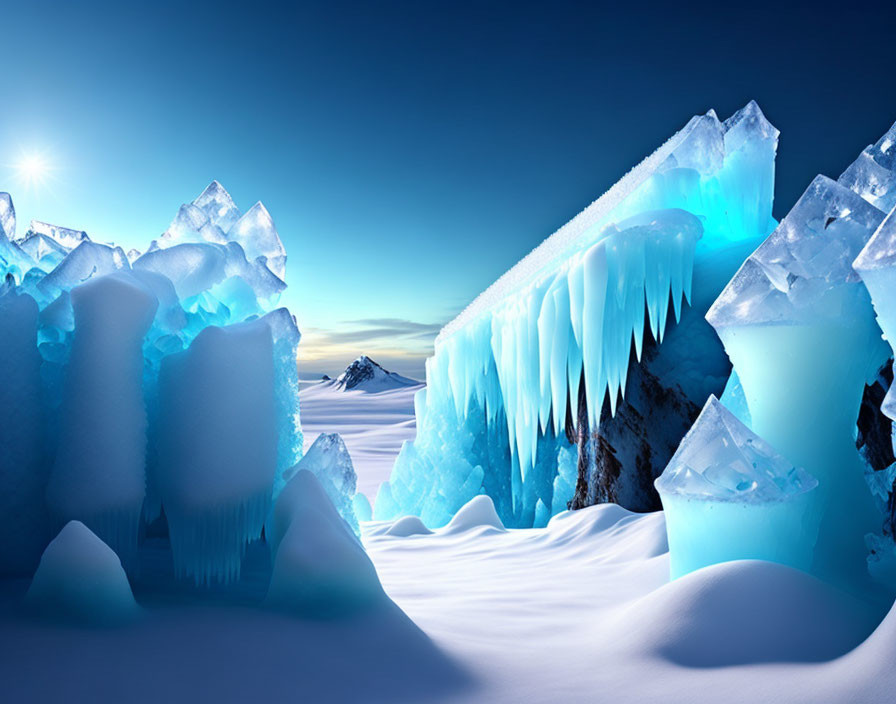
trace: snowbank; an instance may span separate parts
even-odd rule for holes
[[[116,554],[81,522],[71,520],[45,550],[26,597],[26,603],[31,610],[45,617],[86,625],[110,625],[126,623],[134,619],[139,612],[126,575]]]

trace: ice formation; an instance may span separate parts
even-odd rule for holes
[[[138,529],[145,493],[145,461],[147,420],[143,394],[143,342],[154,318],[158,303],[153,293],[129,274],[120,273],[91,279],[71,291],[75,330],[65,380],[59,424],[58,447],[47,490],[47,500],[57,525],[63,525],[74,518],[82,521],[128,565],[132,565],[136,555]]]
[[[724,267],[735,266],[775,226],[771,214],[777,130],[766,121],[757,105],[752,102],[722,124],[713,112],[698,116],[588,208],[534,250],[481,295],[438,335],[434,357],[427,361],[427,389],[417,394],[417,440],[404,445],[389,481],[380,487],[374,515],[385,520],[405,514],[419,515],[429,527],[444,526],[462,505],[481,492],[490,495],[504,524],[514,527],[546,523],[572,496],[555,494],[554,488],[569,491],[569,447],[580,409],[585,412],[578,428],[587,436],[598,424],[606,396],[612,411],[625,388],[631,348],[640,359],[645,328],[659,341],[665,335],[671,297],[674,319],[680,318],[683,300],[711,301],[724,283],[711,268],[709,278],[694,280],[695,263],[732,250],[736,255],[719,259]]]
[[[707,314],[707,320],[716,328],[736,371],[752,430],[819,481],[818,488],[807,496],[806,520],[821,521],[810,568],[816,575],[855,591],[865,589],[866,576],[864,537],[876,529],[881,520],[864,479],[864,465],[855,447],[856,423],[865,383],[872,381],[889,354],[881,338],[867,290],[851,265],[886,216],[875,205],[887,201],[892,176],[891,137],[866,150],[837,182],[819,175],[776,229],[744,263]]]
[[[676,578],[702,567],[731,560],[763,559],[809,570],[818,527],[818,516],[807,512],[809,493],[819,484],[815,479],[786,460],[741,422],[712,395],[656,484],[663,501],[670,551],[671,577]]]
[[[853,266],[861,277],[871,296],[878,323],[892,349],[896,350],[896,298],[894,294],[896,283],[896,204],[856,259]],[[871,485],[872,493],[878,500],[881,511],[886,517],[882,528],[865,536],[870,549],[868,560],[869,570],[876,579],[896,590],[896,538],[893,534],[893,495],[896,488],[896,463],[885,470],[871,472],[865,476]],[[881,407],[882,411],[891,421],[896,419],[896,385],[891,384]],[[892,140],[896,137],[896,125],[893,126],[889,143],[891,151],[896,151]],[[896,434],[891,438],[896,452]]]
[[[26,603],[30,609],[47,618],[61,620],[82,625],[116,625],[133,620],[140,613],[126,575],[116,554],[82,523],[74,520],[66,524],[55,539],[46,547],[26,596]]]
[[[164,512],[176,554],[177,572],[203,582],[234,578],[245,543],[258,536],[272,498],[283,488],[285,474],[302,456],[296,351],[300,336],[294,317],[276,304],[284,288],[285,252],[269,214],[259,203],[244,216],[221,185],[214,181],[194,202],[182,206],[168,230],[142,253],[91,240],[87,233],[36,221],[18,238],[10,195],[0,193],[0,323],[5,339],[0,355],[0,397],[5,399],[0,451],[0,521],[14,522],[4,534],[21,537],[0,549],[0,571],[31,570],[52,532],[71,519],[80,520],[114,550],[128,569],[133,568],[141,521],[148,524]],[[185,367],[191,370],[175,389],[159,381],[163,366],[169,379]],[[196,431],[192,446],[183,436],[183,426]],[[199,445],[200,435],[216,446]]]
[[[11,286],[0,285],[0,418],[0,536],[0,574],[32,574],[48,538],[44,494],[46,484],[47,458],[45,450],[46,416],[42,403],[41,359],[37,350],[38,306],[31,296],[18,292]]]
[[[289,481],[277,500],[273,511],[269,538],[274,556],[274,566],[266,602],[272,607],[317,616],[336,616],[370,607],[386,599],[374,566],[349,526],[336,510],[315,475],[305,469],[299,469]]]
[[[314,474],[338,512],[355,533],[359,535],[359,518],[355,512],[355,502],[357,482],[357,476],[349,453],[340,435],[336,433],[321,433],[298,463],[283,477],[287,483],[298,471],[307,470]]]
[[[238,577],[246,543],[260,536],[268,513],[277,466],[277,418],[274,385],[273,341],[270,329],[261,319],[229,326],[204,328],[186,351],[164,358],[159,378],[159,429],[157,487],[167,517],[176,574],[192,576],[197,583],[206,583],[214,579],[229,581]]]

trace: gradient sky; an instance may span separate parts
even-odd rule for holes
[[[801,12],[779,3],[616,3],[610,8],[512,2],[252,3],[50,3],[31,1],[1,4],[0,189],[12,192],[22,229],[33,218],[87,230],[94,238],[141,248],[165,229],[181,203],[191,201],[214,177],[223,183],[244,211],[260,198],[270,210],[289,253],[286,302],[296,314],[305,336],[300,356],[305,371],[334,373],[362,352],[401,372],[418,377],[436,332],[499,275],[598,196],[696,113],[715,107],[722,119],[754,97],[780,131],[776,214],[783,215],[817,172],[835,176],[896,119],[892,48],[887,32],[896,19],[893,3],[843,3],[835,14],[820,4]],[[24,184],[15,167],[23,154],[41,153],[54,170],[44,185]]]

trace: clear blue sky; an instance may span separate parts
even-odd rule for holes
[[[885,29],[896,21],[893,3],[845,3],[836,11],[794,10],[781,3],[615,3],[613,7],[488,2],[316,3],[52,3],[31,0],[2,7],[2,117],[0,121],[0,189],[12,192],[22,222],[34,218],[85,229],[94,237],[141,248],[165,229],[180,204],[193,199],[212,178],[220,179],[244,210],[260,199],[269,207],[289,252],[287,301],[307,336],[307,370],[333,372],[362,352],[416,376],[437,329],[521,256],[588,204],[693,115],[714,106],[723,118],[754,97],[781,131],[777,212],[784,213],[816,172],[835,175],[896,119],[892,48]],[[27,188],[12,169],[22,152],[41,152],[55,168],[47,186]]]

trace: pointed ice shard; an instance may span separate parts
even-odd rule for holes
[[[751,503],[785,500],[814,488],[819,483],[802,469],[796,468],[742,423],[712,395],[655,485],[663,497],[676,493],[706,500]]]
[[[16,219],[14,206],[10,194],[5,192],[0,192],[0,234],[10,240],[15,239]]]
[[[896,206],[896,122],[877,143],[866,148],[854,162],[839,177],[838,182],[850,189],[881,210],[887,212]]]
[[[209,185],[193,202],[192,205],[202,211],[210,224],[219,227],[223,232],[227,232],[240,218],[241,214],[230,195],[217,180],[213,180]]]
[[[780,132],[765,117],[755,100],[751,100],[746,106],[724,121],[723,126],[725,132],[724,137],[725,150],[729,155],[740,148],[747,142],[754,139],[765,140],[770,139],[777,140]]]
[[[818,176],[777,228],[748,259],[726,287],[707,313],[707,320],[717,329],[733,326],[808,321],[841,316],[848,299],[865,295],[860,286],[853,286],[848,291],[842,290],[842,284],[855,284],[859,279],[850,265],[885,215],[851,191],[823,176]],[[838,292],[847,298],[837,297],[836,306],[831,302]]]
[[[354,511],[353,498],[356,492],[357,476],[349,453],[340,435],[336,433],[321,433],[299,462],[283,477],[284,483],[288,483],[293,476],[304,469],[309,470],[318,480],[338,512],[355,533],[359,533],[358,519]]]
[[[691,168],[705,174],[713,173],[720,168],[725,157],[725,146],[722,126],[714,111],[711,110],[704,115],[694,117],[683,130],[687,132],[687,139],[682,141],[673,151],[668,158],[665,167]]]
[[[817,480],[782,457],[764,441],[745,426],[712,395],[655,485],[662,498],[669,542],[671,576],[676,578],[699,568],[725,561],[744,559],[764,559],[803,569],[809,569],[820,516],[806,512],[808,494],[818,485]]]
[[[42,234],[52,239],[65,248],[70,251],[74,249],[83,242],[90,239],[86,232],[58,226],[39,221],[32,220],[30,230],[34,233]]]
[[[227,231],[228,239],[236,241],[242,246],[249,261],[264,257],[268,268],[282,280],[285,280],[285,274],[286,252],[269,213],[262,202],[258,202]]]

